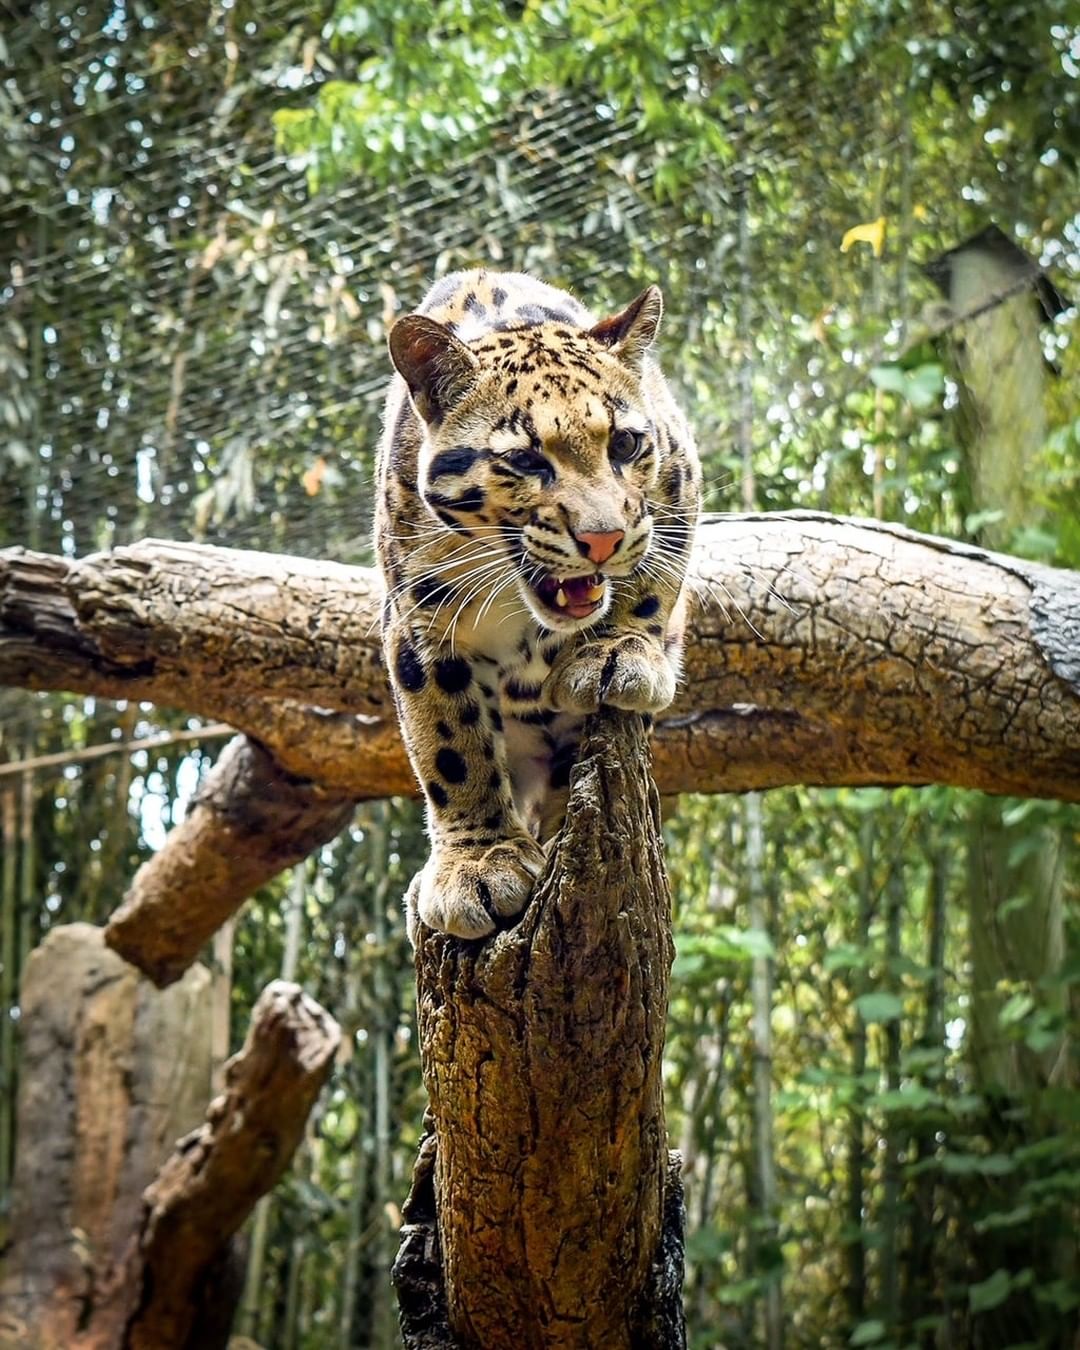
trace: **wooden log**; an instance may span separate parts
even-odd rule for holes
[[[670,898],[662,859],[657,794],[649,776],[646,734],[639,717],[604,711],[593,719],[573,778],[567,820],[533,900],[520,922],[480,944],[422,930],[416,955],[422,1062],[436,1134],[435,1194],[450,1327],[461,1350],[594,1347],[616,1350],[642,1345],[651,1275],[661,1241],[667,1154],[661,1085],[661,1063],[671,957]]]
[[[144,1192],[177,1141],[202,1118],[211,1085],[209,973],[197,965],[166,993],[159,993],[104,945],[101,930],[85,923],[53,928],[27,960],[20,999],[22,1045],[17,1116],[17,1154],[9,1241],[0,1282],[0,1347],[9,1350],[89,1350],[120,1345],[138,1293],[128,1274],[129,1255],[142,1221]]]
[[[204,944],[256,888],[334,837],[348,821],[355,803],[348,796],[287,774],[264,748],[243,736],[231,741],[197,793],[184,820],[170,833],[165,847],[143,864],[104,932],[107,944],[163,987],[178,979],[197,957]]]
[[[1080,575],[914,532],[897,525],[792,512],[711,518],[702,523],[692,576],[698,599],[690,624],[685,677],[677,702],[654,729],[655,770],[661,792],[742,790],[798,783],[832,785],[941,783],[1020,795],[1080,799]],[[0,550],[0,681],[40,689],[66,689],[109,697],[148,699],[230,722],[263,742],[283,769],[358,799],[414,792],[413,777],[400,742],[378,653],[378,587],[371,570],[192,545],[146,541],[74,562],[18,549]]]

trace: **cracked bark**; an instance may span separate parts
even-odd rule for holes
[[[520,921],[484,943],[465,942],[423,929],[417,952],[418,1005],[423,1064],[436,1142],[423,1148],[408,1216],[410,1223],[430,1221],[430,1183],[433,1178],[448,1324],[459,1348],[653,1347],[674,1350],[683,1344],[681,1313],[671,1316],[672,1269],[681,1266],[681,1242],[664,1244],[664,1191],[668,1163],[661,1088],[661,1063],[671,957],[670,900],[662,856],[657,793],[649,775],[645,735],[640,718],[604,711],[592,720],[573,779],[567,820],[534,898]],[[407,1344],[437,1346],[440,1309],[414,1296],[408,1281],[418,1273],[432,1249],[430,1235],[413,1227],[406,1232],[396,1274],[404,1308],[427,1318]]]
[[[1080,576],[884,524],[797,513],[713,518],[703,525],[694,573],[697,593],[681,696],[654,732],[655,771],[661,792],[739,790],[792,784],[946,783],[1002,793],[1080,799]],[[378,586],[371,570],[201,546],[148,541],[74,562],[13,548],[0,553],[0,682],[40,689],[66,689],[109,697],[146,699],[227,721],[260,741],[284,772],[356,799],[413,793],[414,783],[397,731],[377,649]]]

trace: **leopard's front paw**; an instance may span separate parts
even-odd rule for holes
[[[480,938],[492,933],[496,926],[496,918],[516,915],[524,908],[545,862],[544,852],[532,837],[521,835],[499,841],[479,853],[445,846],[436,849],[422,871],[409,887],[406,903],[410,911],[410,935],[415,942],[415,917],[435,930],[465,938]]]
[[[566,649],[553,667],[543,687],[543,696],[547,706],[559,711],[583,714],[593,712],[602,704],[640,713],[661,711],[673,701],[676,687],[675,673],[659,645],[633,635],[606,641],[598,641]]]

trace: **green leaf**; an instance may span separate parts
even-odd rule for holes
[[[864,1346],[873,1344],[880,1341],[885,1337],[887,1330],[885,1323],[878,1319],[869,1319],[856,1325],[849,1339],[849,1345],[854,1346]]]
[[[1025,992],[1019,992],[1012,995],[1001,1008],[999,1015],[999,1021],[1002,1026],[1012,1025],[1021,1021],[1034,1009],[1034,1000],[1031,995]]]
[[[985,1281],[969,1286],[968,1293],[971,1310],[976,1313],[992,1310],[1005,1301],[1012,1289],[1012,1278],[1008,1271],[999,1269]]]
[[[855,1000],[855,1005],[864,1020],[869,1023],[887,1022],[899,1019],[904,1008],[901,1000],[896,994],[880,991],[862,995]]]

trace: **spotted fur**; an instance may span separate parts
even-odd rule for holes
[[[699,507],[700,471],[690,431],[649,351],[663,311],[660,291],[650,286],[625,311],[598,322],[574,297],[525,275],[476,271],[451,274],[435,284],[417,312],[398,321],[389,337],[397,377],[390,386],[379,458],[376,550],[387,583],[382,625],[385,653],[409,754],[427,800],[432,856],[408,889],[409,921],[466,937],[481,937],[523,908],[544,860],[543,844],[560,825],[583,715],[604,703],[648,714],[666,707],[674,696],[681,654],[687,564]]]

